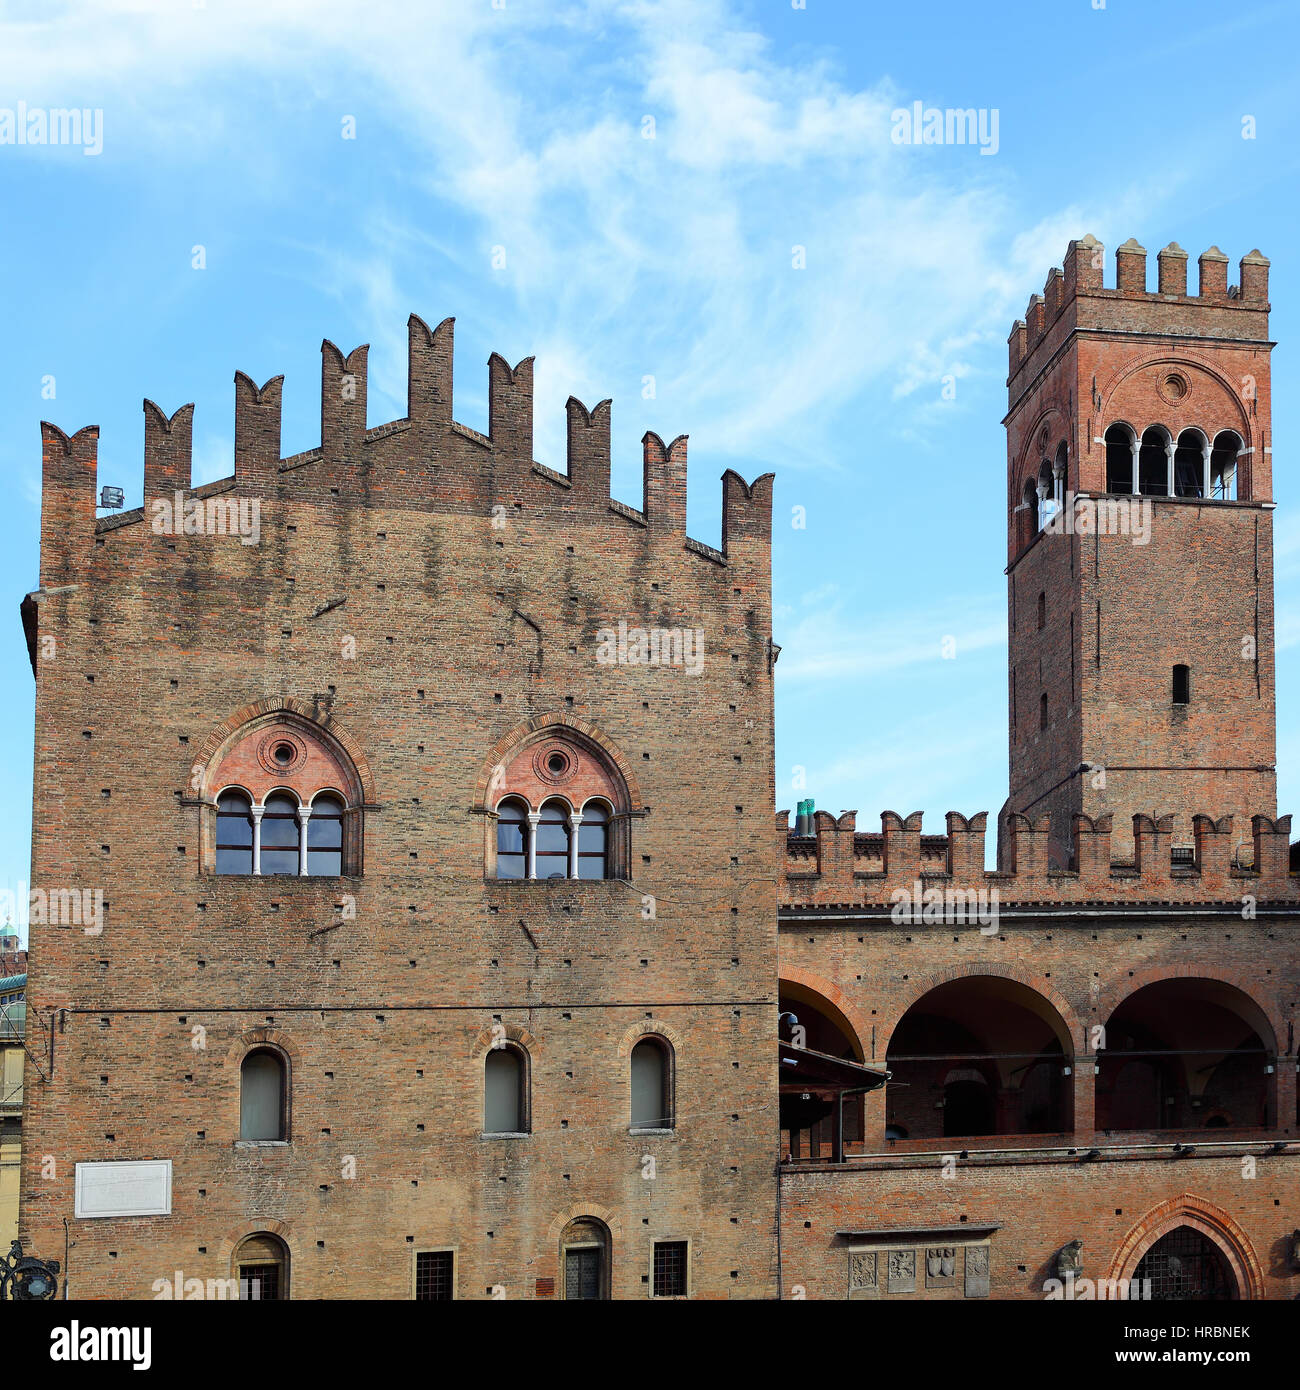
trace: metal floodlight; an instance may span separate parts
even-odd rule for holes
[[[121,509],[124,504],[124,491],[120,487],[104,486],[101,490],[100,505],[101,509]]]

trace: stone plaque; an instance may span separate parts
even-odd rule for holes
[[[879,1292],[878,1271],[878,1251],[859,1251],[849,1253],[849,1290],[850,1298],[862,1298],[878,1296]]]
[[[925,1285],[927,1289],[955,1288],[956,1248],[952,1246],[927,1248],[926,1253],[926,1274]]]
[[[916,1292],[916,1252],[912,1249],[905,1250],[891,1250],[888,1255],[888,1292],[891,1294]]]
[[[167,1215],[171,1213],[172,1160],[148,1160],[144,1161],[95,1162],[77,1163],[75,1167],[74,1215],[79,1219]]]
[[[986,1245],[973,1245],[965,1248],[965,1297],[988,1297],[990,1292],[990,1247]]]

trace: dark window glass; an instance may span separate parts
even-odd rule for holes
[[[686,1242],[656,1242],[653,1251],[653,1289],[655,1297],[684,1297],[687,1293],[687,1259],[688,1247]]]
[[[1107,480],[1107,491],[1113,493],[1132,493],[1132,455],[1130,439],[1126,430],[1119,426],[1112,426],[1105,433]]]
[[[570,832],[568,824],[568,809],[564,804],[552,801],[542,806],[541,819],[537,827],[536,876],[540,879],[559,877],[567,877]]]
[[[580,879],[599,879],[608,877],[608,848],[609,812],[603,805],[590,803],[583,811],[583,819],[578,829],[578,857],[577,872]]]
[[[1168,459],[1166,438],[1161,430],[1153,428],[1144,432],[1139,452],[1140,492],[1144,495],[1168,495]]]
[[[299,827],[297,821],[297,803],[287,794],[275,794],[267,798],[261,824],[260,870],[263,875],[296,875],[299,871]]]
[[[314,876],[339,876],[342,872],[343,803],[332,796],[318,796],[314,801],[308,825],[308,874]]]
[[[1172,699],[1174,704],[1185,705],[1190,703],[1190,667],[1180,664],[1173,667],[1172,691]]]
[[[510,801],[501,804],[498,809],[497,840],[497,878],[521,879],[526,876],[526,809],[522,803]]]
[[[1204,459],[1200,437],[1186,430],[1179,438],[1175,454],[1175,494],[1180,497],[1198,498],[1202,496],[1203,463]]]
[[[253,869],[253,829],[249,799],[240,793],[226,792],[218,799],[218,806],[216,844],[216,872],[220,874],[251,874]]]
[[[452,1301],[454,1297],[454,1254],[450,1251],[418,1252],[416,1259],[416,1275],[415,1298],[422,1301]]]

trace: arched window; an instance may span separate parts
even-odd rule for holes
[[[659,1037],[646,1037],[637,1042],[630,1054],[631,1129],[670,1129],[674,1126],[672,1092],[672,1047]]]
[[[588,802],[582,812],[582,819],[578,832],[577,877],[581,879],[602,879],[608,877],[609,822],[610,818],[609,809],[600,802]]]
[[[1048,525],[1058,509],[1059,503],[1056,494],[1052,465],[1044,459],[1040,467],[1036,493],[1038,530],[1042,530]]]
[[[528,877],[527,852],[527,838],[528,824],[526,803],[509,798],[497,807],[497,878],[522,879]]]
[[[1206,445],[1204,438],[1197,429],[1185,429],[1179,435],[1174,458],[1175,484],[1175,495],[1181,497],[1200,498],[1205,495]]]
[[[250,799],[240,791],[226,791],[218,799],[216,830],[216,873],[221,874],[252,874],[254,870],[254,831]]]
[[[240,1139],[244,1141],[287,1140],[286,1070],[282,1057],[273,1050],[262,1048],[251,1051],[244,1059],[240,1071]]]
[[[307,833],[307,874],[311,876],[340,876],[342,871],[343,821],[344,807],[342,801],[331,793],[317,795],[312,804]]]
[[[564,878],[569,876],[570,839],[569,808],[565,803],[552,799],[542,806],[540,820],[536,827],[535,876],[540,879]]]
[[[249,1236],[237,1248],[233,1262],[241,1301],[284,1301],[289,1297],[289,1253],[283,1242],[271,1234],[262,1232]]]
[[[300,871],[300,828],[298,820],[298,803],[292,795],[281,792],[272,794],[266,798],[260,828],[260,873],[264,875],[298,875]]]
[[[526,1059],[521,1050],[510,1044],[490,1049],[484,1061],[484,1132],[488,1134],[515,1134],[528,1132],[527,1079]]]
[[[1239,437],[1233,431],[1222,431],[1215,437],[1210,460],[1211,497],[1216,500],[1236,500],[1236,478],[1237,464],[1242,445]]]
[[[1160,496],[1169,494],[1169,436],[1161,426],[1150,426],[1143,434],[1139,451],[1139,491],[1144,495]]]
[[[1106,465],[1107,475],[1106,490],[1110,493],[1130,494],[1134,492],[1132,434],[1126,425],[1114,424],[1105,431]]]

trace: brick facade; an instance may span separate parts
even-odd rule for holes
[[[29,1008],[55,1038],[53,1075],[28,1068],[22,1226],[35,1251],[58,1254],[67,1217],[73,1295],[150,1297],[159,1277],[229,1278],[243,1241],[285,1250],[291,1297],[412,1296],[419,1251],[453,1251],[457,1297],[563,1297],[565,1241],[604,1242],[609,1295],[648,1296],[655,1241],[686,1242],[691,1297],[1038,1298],[1079,1239],[1090,1278],[1129,1279],[1171,1231],[1204,1241],[1237,1297],[1298,1296],[1295,1008],[1300,997],[1300,891],[1275,803],[1267,261],[1252,252],[1231,295],[1221,254],[1202,256],[1200,294],[1188,296],[1182,252],[1161,253],[1158,293],[1146,293],[1140,247],[1120,248],[1116,288],[1103,285],[1100,246],[1085,237],[1012,332],[1008,434],[1010,799],[995,823],[997,870],[985,869],[989,816],[949,813],[943,835],[891,810],[876,829],[819,811],[807,836],[772,818],[771,480],[724,475],[721,549],[685,536],[686,441],[646,436],[643,509],[609,499],[610,406],[568,402],[568,472],[532,461],[532,363],[491,358],[488,436],[452,419],[452,325],[411,321],[409,416],[367,429],[365,353],[323,345],[321,448],[279,458],[280,377],[260,386],[237,374],[234,478],[190,489],[190,406],[170,417],[146,402],[145,510],[95,520],[96,431],[45,430],[41,587],[24,606],[37,683],[33,886],[103,888],[103,929],[34,924]],[[1201,431],[1238,438],[1234,498],[1155,497],[1149,539],[1040,532],[1037,495],[1106,494],[1106,429]],[[303,802],[329,792],[345,801],[340,877],[215,874],[223,791],[261,798],[283,785]],[[613,877],[584,882],[552,856],[533,880],[497,878],[502,796],[528,817],[606,807]],[[835,1162],[819,1095],[777,1096],[778,1003],[807,1030],[807,1048],[893,1078],[847,1105],[847,1153]],[[74,1165],[131,1158],[173,1161],[172,1214],[74,1220]],[[240,1064],[261,1049],[289,1074],[283,1142],[241,1142]],[[150,503],[175,496],[259,505],[260,537],[159,532]],[[628,1121],[634,1047],[646,1036],[668,1051],[673,1123],[635,1132]],[[485,1062],[496,1047],[519,1059],[528,1083],[517,1136],[485,1135]],[[1192,700],[1171,709],[1170,668],[1192,667]]]

